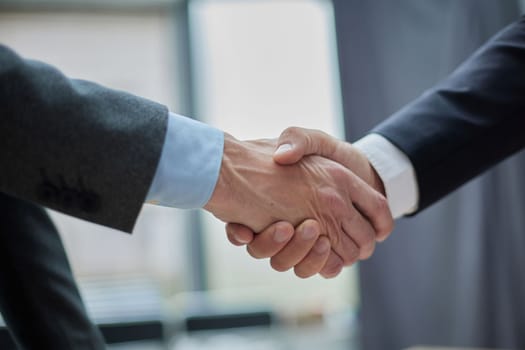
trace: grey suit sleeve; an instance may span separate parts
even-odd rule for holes
[[[414,165],[419,187],[419,210],[423,209],[503,159],[525,147],[525,16],[519,21],[509,26],[490,40],[445,80],[378,126],[374,131],[386,137],[406,154]]]
[[[166,107],[126,93],[109,89],[87,81],[69,79],[54,68],[43,63],[23,59],[6,47],[0,45],[0,191],[96,223],[129,232],[133,227],[156,170],[166,132],[168,111]]]

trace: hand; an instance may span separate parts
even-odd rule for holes
[[[258,234],[254,240],[252,231],[240,224],[227,224],[227,231],[230,242],[235,245],[242,245],[250,243],[247,247],[248,254],[257,259],[270,258],[271,267],[278,271],[285,271],[293,267],[296,275],[302,278],[306,278],[316,273],[326,265],[326,277],[335,276],[342,270],[343,263],[339,256],[332,251],[328,237],[320,234],[319,224],[314,220],[307,220],[303,221],[296,229],[288,222],[277,222]]]
[[[241,142],[226,134],[223,160],[218,181],[212,197],[205,208],[225,222],[242,224],[254,231],[260,231],[272,223],[284,220],[295,226],[306,219],[311,218],[318,222],[320,232],[328,236],[334,254],[346,265],[352,264],[358,257],[369,255],[373,251],[377,230],[392,220],[384,197],[370,187],[357,176],[337,163],[318,156],[309,156],[292,165],[280,166],[273,161],[272,155],[276,147],[275,141],[267,140],[249,141]],[[373,220],[366,219],[373,216]]]
[[[344,166],[362,179],[369,185],[384,196],[386,195],[382,181],[364,154],[363,154],[349,143],[342,141],[319,130],[308,129],[296,127],[290,127],[282,132],[277,142],[278,146],[273,156],[275,161],[279,164],[286,165],[295,163],[305,156],[310,155],[317,155],[334,161]],[[392,221],[389,226],[390,230],[382,230],[382,235],[388,235],[393,228]]]
[[[349,144],[338,140],[320,131],[297,128],[289,128],[282,133],[278,142],[279,147],[274,155],[274,161],[283,164],[293,164],[306,155],[317,154],[338,162],[351,170],[379,192],[384,195],[384,188],[381,180],[365,156]],[[253,250],[254,245],[258,249],[269,242],[263,238],[267,231],[271,231],[275,229],[272,225],[255,238],[253,232],[246,228],[238,225],[227,225],[228,238],[233,242],[248,244],[248,251]],[[310,276],[318,272],[325,277],[334,277],[342,270],[337,268],[337,261],[329,258],[327,262],[321,269],[312,267],[308,269],[301,268],[301,277]],[[385,221],[382,226],[378,226],[377,241],[384,241],[393,229],[393,221],[391,217],[389,221]],[[296,250],[298,255],[309,256],[304,247],[295,245],[292,240],[285,248]],[[360,256],[360,260],[370,257],[371,253]]]
[[[248,228],[239,224],[226,224],[227,236],[231,243],[238,246],[247,245],[247,251],[255,259],[270,258],[271,266],[278,271],[285,271],[293,267],[296,275],[301,278],[306,278],[318,273],[327,278],[335,277],[340,273],[344,265],[342,259],[330,249],[330,240],[324,235],[319,235],[319,224],[314,220],[306,220],[295,229],[289,222],[277,222],[256,235]],[[317,233],[308,241],[300,245],[297,237],[303,236],[307,228]],[[293,236],[296,240],[290,240]],[[293,258],[289,257],[293,254]]]

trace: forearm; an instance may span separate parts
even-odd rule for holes
[[[501,160],[519,150],[525,146],[525,138],[522,133],[525,127],[525,18],[508,27],[492,39],[441,83],[401,110],[373,130],[389,140],[409,157],[415,169],[419,190],[418,211],[423,209]]]
[[[150,101],[122,92],[113,90],[85,81],[69,79],[54,68],[43,63],[22,59],[7,48],[0,46],[0,100],[2,107],[0,118],[0,191],[94,222],[127,231],[131,230],[153,178],[164,140],[168,113],[166,108]]]

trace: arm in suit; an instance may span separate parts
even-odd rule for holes
[[[277,144],[286,146],[287,151],[273,156],[281,164],[293,164],[305,155],[316,154],[335,160],[350,169],[378,191],[386,190],[386,194],[393,193],[399,197],[408,196],[408,192],[419,192],[419,203],[415,194],[414,201],[394,214],[417,213],[498,162],[525,147],[525,16],[518,21],[507,27],[491,39],[442,82],[405,107],[372,130],[372,134],[358,141],[360,148],[343,142],[319,131],[296,128],[288,129],[281,136]],[[265,251],[265,257],[279,256],[279,251],[270,249],[267,237],[275,228],[274,224],[256,236],[244,227],[230,224],[227,229],[230,240],[236,244],[248,244],[251,251]],[[297,251],[302,249],[292,242],[285,248]],[[362,143],[369,136],[374,136],[374,141]],[[388,198],[389,202],[405,202],[394,198]],[[395,191],[391,187],[401,187]],[[379,162],[373,157],[382,158]],[[307,270],[305,275],[314,271]]]
[[[97,223],[130,232],[142,206],[154,175],[161,152],[166,132],[168,112],[166,107],[126,93],[108,89],[87,81],[69,79],[52,67],[43,63],[23,59],[4,46],[0,46],[0,167],[0,191]]]
[[[442,82],[402,109],[377,127],[372,131],[385,137],[407,155],[414,167],[419,189],[418,211],[425,208],[493,165],[521,149],[525,146],[525,16],[518,21],[507,27],[491,39]]]
[[[37,205],[0,193],[0,210],[2,214],[0,223],[0,309],[3,318],[11,334],[17,345],[17,349],[92,350],[101,350],[106,348],[103,336],[89,318],[78,289],[59,234],[45,210]],[[0,348],[4,349],[4,342],[0,341]]]
[[[108,89],[86,81],[68,79],[55,69],[42,63],[22,59],[5,47],[0,47],[0,101],[5,107],[0,122],[0,166],[6,169],[0,175],[0,191],[91,221],[130,232],[145,198],[169,205],[173,202],[179,207],[187,201],[208,210],[223,221],[241,223],[259,230],[282,218],[297,225],[309,216],[318,219],[322,231],[332,237],[340,263],[350,264],[359,256],[368,255],[373,250],[375,235],[390,231],[392,220],[384,197],[374,191],[355,175],[340,165],[319,157],[309,157],[295,166],[277,167],[271,157],[275,144],[273,140],[240,141],[228,135],[223,139],[223,132],[209,152],[219,156],[213,158],[193,156],[194,150],[211,141],[178,128],[172,133],[177,118],[170,118],[165,107],[125,93]],[[214,176],[206,177],[195,186],[187,186],[180,179],[200,178],[206,166]],[[186,191],[203,193],[178,202]],[[178,161],[183,155],[190,159],[188,170]],[[351,222],[357,223],[349,231],[341,228]],[[182,177],[174,176],[173,168],[180,169]],[[180,140],[190,148],[175,147]],[[353,235],[362,244],[358,248],[352,240]],[[152,182],[164,183],[169,186],[151,186]],[[158,195],[169,192],[167,196]]]

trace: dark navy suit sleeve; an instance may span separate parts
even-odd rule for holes
[[[0,309],[4,320],[19,349],[88,350],[102,350],[106,349],[103,337],[97,328],[90,320],[80,295],[60,237],[55,227],[42,207],[0,193],[0,210],[2,214],[0,222]],[[4,342],[0,340],[0,348],[4,350]]]
[[[419,187],[419,211],[425,208],[493,165],[525,147],[525,16],[518,21],[510,25],[495,36],[476,52],[446,79],[376,127],[373,131],[385,137],[407,154],[414,166]]]
[[[0,191],[90,221],[126,231],[131,231],[151,184],[161,153],[166,132],[168,112],[165,106],[122,92],[109,89],[90,82],[67,78],[56,69],[44,63],[23,59],[6,47],[0,46]]]

